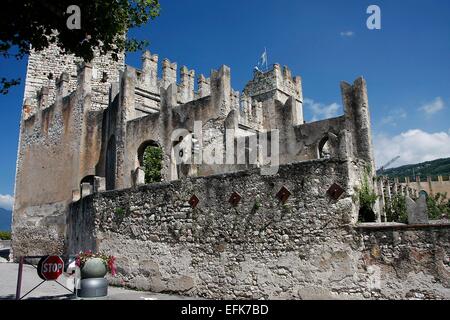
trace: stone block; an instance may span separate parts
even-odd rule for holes
[[[412,200],[410,197],[406,197],[406,203],[408,218],[408,224],[428,224],[428,214],[427,209],[426,196],[425,195],[421,195],[417,201]]]
[[[81,186],[81,198],[83,198],[87,196],[92,194],[93,192],[93,186],[89,183],[82,183]]]
[[[101,192],[106,191],[106,179],[103,177],[96,177],[98,176],[94,177],[94,192]]]
[[[81,198],[80,190],[73,190],[72,193],[72,201],[75,202],[80,200]]]
[[[138,167],[135,172],[135,180],[136,186],[144,185],[145,183],[145,172],[143,168],[139,167]]]

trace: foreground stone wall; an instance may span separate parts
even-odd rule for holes
[[[354,241],[361,253],[358,263],[360,272],[366,274],[372,296],[379,298],[390,298],[403,299],[407,298],[418,299],[450,299],[450,224],[410,225],[380,224],[371,226],[361,226],[355,229]]]
[[[69,249],[71,253],[88,249],[101,250],[117,256],[119,276],[109,279],[112,283],[138,289],[223,299],[230,298],[248,299],[272,298],[342,298],[351,296],[369,298],[450,298],[448,266],[449,246],[449,225],[402,230],[397,225],[386,229],[354,228],[356,219],[348,168],[355,164],[331,160],[318,160],[282,166],[276,176],[261,176],[258,170],[144,186],[139,188],[108,192],[90,196],[72,206],[69,224]],[[337,183],[346,190],[337,202],[326,193],[333,183]],[[285,205],[281,203],[276,196],[282,185],[292,193]],[[243,198],[234,208],[228,201],[233,192],[238,192]],[[201,200],[195,210],[187,202],[194,193]]]
[[[281,167],[277,176],[261,176],[258,170],[144,186],[139,188],[96,194],[83,199],[84,204],[78,203],[73,206],[69,223],[69,250],[74,253],[80,250],[95,249],[110,252],[118,257],[119,275],[113,282],[135,288],[156,291],[170,291],[209,297],[274,297],[282,294],[297,295],[291,285],[292,280],[286,268],[301,263],[301,257],[315,256],[322,251],[332,252],[332,248],[324,249],[330,237],[344,237],[346,232],[336,232],[337,226],[350,222],[352,209],[350,194],[352,190],[348,184],[347,163],[329,160],[321,160]],[[334,182],[340,185],[348,192],[336,203],[325,193]],[[86,247],[85,235],[93,233],[77,221],[87,221],[91,216],[95,216],[94,240],[89,242],[95,247]],[[285,204],[280,203],[276,195],[283,186],[293,193]],[[233,192],[238,192],[243,198],[237,207],[233,207],[228,201]],[[201,200],[194,210],[187,202],[195,194]],[[293,276],[300,280],[303,271]],[[314,268],[309,261],[305,270]]]

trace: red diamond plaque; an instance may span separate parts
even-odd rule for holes
[[[280,202],[284,204],[288,199],[291,195],[291,193],[287,188],[283,186],[276,195]]]
[[[194,209],[195,209],[199,202],[200,201],[196,195],[194,194],[190,199],[188,203],[189,203],[190,206]]]
[[[328,189],[327,194],[334,200],[338,200],[340,196],[344,193],[344,191],[342,187],[336,183],[335,183]]]
[[[240,194],[236,192],[233,192],[231,196],[230,195],[229,203],[233,206],[237,206],[241,199],[242,198]]]

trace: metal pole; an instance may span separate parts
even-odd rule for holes
[[[265,62],[266,66],[265,64],[266,69],[265,72],[269,71],[268,70],[268,59],[266,47],[265,48]]]
[[[19,262],[18,276],[17,281],[16,296],[16,300],[19,300],[20,298],[21,288],[22,280],[23,266],[24,262],[24,258],[25,257],[21,256]]]
[[[19,299],[20,300],[27,296],[29,294],[40,286],[45,282],[47,281],[45,280],[44,280],[41,282],[32,289],[25,294],[24,296]]]

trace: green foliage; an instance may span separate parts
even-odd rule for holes
[[[261,205],[259,198],[256,198],[254,203],[253,210],[254,211],[256,211],[260,209]]]
[[[401,195],[402,194],[395,194],[391,199],[391,201],[386,203],[385,208],[386,215],[387,221],[392,222],[407,223],[408,219],[406,205],[406,197]]]
[[[162,150],[160,147],[150,146],[145,149],[143,158],[145,175],[145,183],[148,184],[156,182],[160,182],[162,177],[161,175],[162,163]]]
[[[360,220],[363,222],[368,222],[371,220],[375,220],[371,218],[373,217],[367,218],[370,216],[374,216],[373,209],[374,204],[375,204],[378,197],[372,188],[369,182],[369,177],[371,176],[371,172],[370,168],[366,168],[362,178],[361,185],[358,190],[358,195],[360,207]]]
[[[130,29],[142,26],[159,15],[160,6],[158,0],[69,0],[47,1],[23,0],[3,0],[0,12],[0,55],[6,58],[12,57],[17,59],[21,59],[30,52],[30,46],[35,50],[40,51],[46,48],[51,44],[56,44],[64,54],[72,54],[87,61],[91,61],[96,50],[102,54],[111,53],[114,59],[118,59],[120,53],[124,51],[134,51],[141,50],[148,45],[147,41],[125,38],[126,33]],[[72,13],[67,13],[67,8],[72,5],[78,5],[81,11],[81,29],[68,29],[67,22]],[[0,93],[5,94],[10,86],[17,84],[17,80],[6,81],[1,82]]]
[[[121,208],[116,208],[115,213],[116,216],[120,218],[123,218],[125,214],[125,209]]]
[[[11,232],[9,231],[0,231],[0,240],[11,240]]]
[[[282,205],[282,208],[285,213],[290,213],[292,211],[290,206],[286,203]]]
[[[427,176],[450,176],[450,158],[444,158],[422,163],[403,166],[397,168],[387,169],[383,172],[383,175],[393,178],[394,177],[398,177],[400,178],[405,177],[409,177],[420,176],[422,181],[426,181]]]
[[[21,79],[20,78],[16,79],[13,79],[9,80],[3,77],[0,81],[0,94],[2,94],[4,95],[8,93],[10,88],[19,84],[20,84]]]
[[[438,193],[433,197],[429,196],[427,197],[427,201],[428,215],[430,219],[439,219],[443,217],[443,216],[448,217],[449,217],[450,213],[450,201],[447,200],[447,193],[441,194],[443,193]]]

